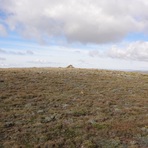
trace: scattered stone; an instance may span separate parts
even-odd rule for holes
[[[51,116],[43,118],[41,121],[41,123],[47,123],[55,120],[55,118],[56,120],[55,115],[51,115]]]
[[[12,122],[6,122],[4,126],[4,127],[8,128],[14,126],[15,125],[14,122],[10,121]]]
[[[148,134],[148,127],[143,127],[140,129],[144,132],[147,132]]]
[[[29,103],[25,105],[25,108],[29,108],[33,105],[30,103]]]
[[[16,121],[15,124],[18,125],[23,125],[23,122],[21,121]]]
[[[130,145],[134,146],[138,143],[136,141],[130,141]]]
[[[97,122],[93,119],[91,119],[87,121],[89,122],[87,123],[95,124]]]
[[[63,104],[62,106],[64,109],[68,107],[70,105],[66,104]]]
[[[54,118],[53,116],[49,117],[45,117],[45,121],[44,119],[45,123],[48,122],[52,121]]]
[[[55,120],[58,120],[62,118],[62,114],[56,114],[55,116]]]
[[[5,82],[3,81],[5,80],[0,80],[1,83]]]
[[[79,93],[83,95],[85,93],[82,91]]]
[[[44,113],[44,110],[38,110],[37,113],[40,114]]]
[[[85,140],[82,145],[81,148],[86,148],[87,147],[92,148],[96,147],[96,146],[93,142],[89,140]]]
[[[114,108],[114,111],[120,113],[121,111],[122,110],[118,108]]]
[[[42,136],[39,138],[39,142],[42,142],[40,143],[47,141],[47,137],[46,136]]]

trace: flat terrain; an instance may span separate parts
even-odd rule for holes
[[[32,68],[28,69],[0,69],[0,148],[6,147],[7,148],[21,148],[19,147],[26,148],[38,147],[49,148],[98,148],[148,148],[148,74],[144,74],[133,72],[124,72],[88,69],[64,68]]]

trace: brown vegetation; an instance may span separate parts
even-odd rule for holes
[[[148,75],[138,73],[113,71],[97,70],[57,68],[34,68],[30,69],[0,69],[0,148],[5,147],[47,147],[63,148],[61,147],[70,148],[108,148],[144,148],[148,147]]]

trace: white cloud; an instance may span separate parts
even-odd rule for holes
[[[138,41],[136,42],[130,43],[124,47],[120,48],[122,47],[119,47],[115,46],[111,48],[111,49],[107,51],[107,55],[112,58],[116,58],[130,60],[143,61],[148,62],[148,42],[142,42]]]
[[[123,47],[120,43],[115,46],[110,48],[114,42],[120,41],[129,34],[135,32],[148,34],[148,1],[144,0],[67,0],[16,0],[0,0],[0,10],[5,13],[0,20],[0,35],[6,35],[6,28],[4,24],[14,33],[17,32],[27,39],[35,39],[41,43],[48,42],[52,43],[51,46],[43,45],[39,45],[29,42],[20,42],[20,38],[16,39],[1,40],[0,43],[1,44],[0,55],[7,55],[7,61],[9,66],[14,62],[13,66],[23,66],[42,65],[40,66],[54,65],[65,66],[69,64],[76,64],[76,67],[82,66],[99,67],[100,65],[105,68],[115,67],[120,68],[120,66],[125,68],[127,67],[131,69],[132,67],[136,68],[145,67],[147,70],[148,54],[148,42],[139,42],[130,43]],[[69,42],[66,44],[65,40]],[[126,59],[123,61],[119,59]],[[104,43],[111,43],[112,44],[106,44]],[[127,65],[124,65],[125,61]],[[135,64],[129,64],[130,62]],[[109,50],[105,52],[108,48]]]
[[[32,52],[34,51],[29,50],[28,51],[27,49],[26,54],[31,55],[35,54]]]
[[[38,59],[35,59],[31,60],[26,63],[28,66],[28,64],[34,67],[34,66],[41,67],[55,67],[53,66],[58,67],[59,67],[61,63],[56,62],[52,62],[48,60],[44,59],[40,59],[42,58]]]
[[[6,53],[6,51],[2,49],[0,49],[0,53]]]
[[[0,61],[0,67],[65,67],[71,64],[75,67],[80,68],[91,68],[110,69],[119,69],[124,70],[122,69],[141,70],[148,70],[148,65],[146,61],[141,61],[141,62],[128,58],[125,60],[120,60],[122,59],[126,59],[123,57],[119,58],[115,57],[111,58],[108,58],[112,56],[105,53],[106,50],[104,49],[104,54],[102,50],[101,54],[103,54],[103,56],[94,56],[93,58],[88,54],[90,49],[85,49],[87,50],[81,49],[75,49],[62,48],[61,52],[61,47],[57,47],[51,46],[53,47],[39,47],[39,49],[34,51],[36,53],[32,55],[27,55],[23,56],[19,54],[3,54],[4,56],[0,53],[0,57],[6,58],[6,60],[4,61]],[[19,51],[12,48],[12,50],[10,49],[2,49],[7,52],[10,51],[16,52]],[[121,48],[121,44],[115,47],[122,50],[125,49],[130,45],[126,45],[125,48]],[[95,51],[97,47],[93,48]],[[31,49],[30,48],[29,46],[27,50]],[[81,51],[79,52],[74,52],[76,51]],[[100,49],[100,47],[97,48]],[[23,52],[26,53],[26,51]],[[107,54],[106,56],[104,55]]]
[[[7,34],[7,32],[4,26],[5,25],[0,24],[0,36],[6,36]]]
[[[7,59],[0,57],[0,61],[5,61]]]
[[[34,54],[33,51],[29,50],[25,51],[13,50],[11,51],[0,49],[0,53],[3,54],[7,54],[12,55],[10,54],[15,55],[33,55]]]
[[[88,55],[92,57],[101,56],[100,52],[97,50],[90,50],[88,54],[90,54]]]
[[[46,60],[40,59],[35,59],[37,60],[28,61],[28,63],[39,64],[50,64],[53,63]]]
[[[0,0],[0,9],[7,13],[7,18],[5,22],[12,30],[16,30],[21,33],[24,37],[28,38],[32,38],[42,42],[54,39],[60,39],[61,36],[67,39],[68,42],[93,43],[104,43],[120,41],[122,39],[130,32],[147,32],[148,28],[148,4],[147,0],[131,0],[127,1],[119,0],[85,0],[62,0],[64,1],[56,0],[8,0]]]
[[[4,67],[5,68],[9,66],[9,65],[4,63],[0,63],[0,67]]]
[[[20,55],[33,55],[34,53],[32,51],[28,50],[26,51],[8,51],[7,54],[11,54]]]

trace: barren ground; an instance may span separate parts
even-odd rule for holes
[[[19,147],[30,148],[34,147],[57,148],[119,148],[148,148],[148,74],[142,74],[134,72],[126,72],[110,71],[90,69],[46,68],[31,68],[29,69],[0,69],[0,148],[7,147],[5,148]]]

